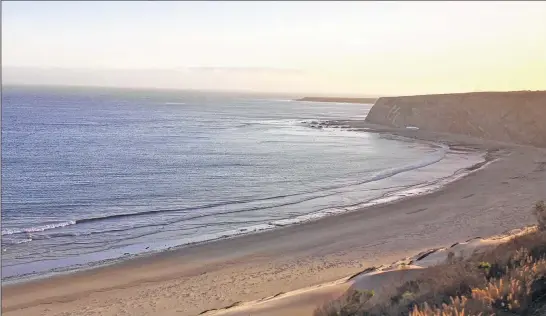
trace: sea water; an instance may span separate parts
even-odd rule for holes
[[[289,97],[203,92],[86,88],[4,87],[2,98],[2,280],[11,280],[82,268],[140,254],[189,244],[262,231],[300,223],[421,192],[426,188],[442,182],[483,159],[481,153],[453,152],[443,145],[385,138],[376,133],[358,132],[337,128],[310,129],[308,122],[337,119],[364,119],[372,105],[290,101]]]

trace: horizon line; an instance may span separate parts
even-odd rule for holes
[[[210,89],[175,88],[149,87],[125,87],[115,86],[93,85],[81,85],[75,84],[71,85],[65,84],[46,84],[2,83],[2,89],[10,87],[24,87],[47,88],[80,88],[120,90],[139,90],[144,91],[148,90],[157,91],[186,92],[220,93],[243,93],[263,95],[280,95],[303,98],[321,97],[326,98],[370,98],[397,97],[436,95],[468,94],[475,93],[512,93],[535,92],[546,92],[546,90],[490,90],[478,91],[456,92],[433,93],[423,94],[403,94],[389,95],[385,94],[381,95],[374,95],[370,94],[366,95],[346,94],[341,95],[337,93],[311,93],[273,92],[269,92],[249,90]]]

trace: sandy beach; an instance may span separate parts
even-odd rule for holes
[[[0,220],[1,316],[542,316],[546,316],[546,18],[546,1],[495,2],[307,1],[2,1],[2,48]]]
[[[256,234],[191,246],[130,260],[110,266],[18,284],[2,286],[2,311],[7,315],[196,315],[208,310],[219,309],[331,282],[319,296],[315,295],[306,301],[300,296],[300,305],[286,309],[273,308],[255,314],[264,315],[309,315],[319,301],[335,297],[348,286],[338,282],[371,266],[387,264],[432,248],[447,247],[454,243],[477,237],[486,237],[534,223],[530,209],[537,200],[544,199],[546,194],[546,150],[445,134],[377,127],[366,123],[345,121],[337,124],[347,124],[356,129],[364,128],[402,136],[440,142],[453,146],[474,148],[487,151],[492,162],[485,167],[433,193],[330,217],[311,222]]]

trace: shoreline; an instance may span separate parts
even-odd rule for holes
[[[262,225],[272,225],[273,227],[237,234],[220,236],[212,239],[171,246],[167,248],[147,252],[137,253],[110,259],[104,259],[94,262],[50,270],[43,273],[28,274],[12,276],[2,280],[3,286],[18,285],[43,280],[60,276],[65,276],[121,264],[131,261],[156,256],[164,252],[175,252],[190,246],[197,246],[209,243],[230,239],[243,237],[248,235],[259,234],[267,231],[283,229],[287,227],[300,225],[310,222],[319,221],[327,217],[338,216],[345,213],[363,211],[367,208],[384,204],[401,203],[408,198],[415,198],[441,190],[445,186],[484,168],[496,159],[489,150],[483,150],[462,146],[456,147],[438,142],[402,136],[382,134],[383,137],[399,141],[414,143],[422,143],[432,147],[447,147],[445,156],[439,161],[407,171],[411,172],[419,169],[438,164],[448,156],[461,152],[478,154],[482,154],[483,160],[463,168],[457,169],[451,174],[423,184],[410,185],[394,191],[389,191],[382,195],[353,204],[328,208],[311,213],[283,220],[289,221],[299,217],[306,217],[320,213],[325,213],[323,215],[282,225],[265,222]],[[339,212],[324,212],[329,209],[344,210]],[[416,189],[418,193],[407,193]],[[364,132],[376,132],[372,130]]]
[[[332,208],[345,210],[341,212],[333,212],[319,217],[292,223],[280,225],[276,224],[275,227],[244,233],[224,236],[212,239],[173,246],[166,249],[134,254],[113,259],[107,259],[83,265],[80,267],[69,267],[62,269],[54,270],[41,274],[27,275],[11,277],[1,281],[4,286],[18,285],[51,278],[58,276],[75,274],[114,265],[119,265],[129,261],[155,256],[164,252],[174,252],[179,251],[186,247],[203,245],[207,243],[218,242],[224,240],[243,237],[248,235],[259,234],[267,231],[276,230],[281,230],[287,227],[301,225],[310,222],[319,221],[327,217],[337,216],[345,213],[363,211],[367,208],[384,204],[401,203],[406,199],[413,198],[429,194],[442,189],[446,185],[459,180],[481,169],[494,162],[496,158],[489,156],[490,152],[479,152],[484,154],[484,160],[466,167],[455,170],[455,172],[446,177],[442,177],[430,182],[406,187],[402,189],[386,193],[378,197],[352,205],[341,206]],[[411,194],[407,192],[421,189],[423,192]]]
[[[184,247],[89,270],[3,286],[3,311],[8,315],[53,314],[63,312],[85,315],[95,308],[104,308],[104,315],[143,315],[158,313],[165,315],[195,315],[207,309],[224,307],[239,301],[247,301],[337,280],[380,262],[391,262],[408,254],[443,245],[477,235],[493,235],[507,229],[520,227],[533,222],[527,210],[518,213],[513,210],[532,203],[546,183],[544,174],[534,165],[546,161],[542,149],[491,142],[454,135],[450,136],[423,132],[390,129],[394,131],[376,131],[407,137],[439,142],[445,144],[491,151],[493,160],[489,166],[428,194],[408,197],[401,200],[322,218],[318,220],[242,236]],[[47,288],[57,287],[56,294],[49,294]],[[476,196],[478,190],[487,199]],[[353,128],[369,128],[354,124]]]

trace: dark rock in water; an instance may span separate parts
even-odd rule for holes
[[[315,121],[311,121],[310,124],[314,124],[315,125],[320,123],[316,121]]]
[[[321,129],[324,127],[320,125],[319,124],[318,128]]]

